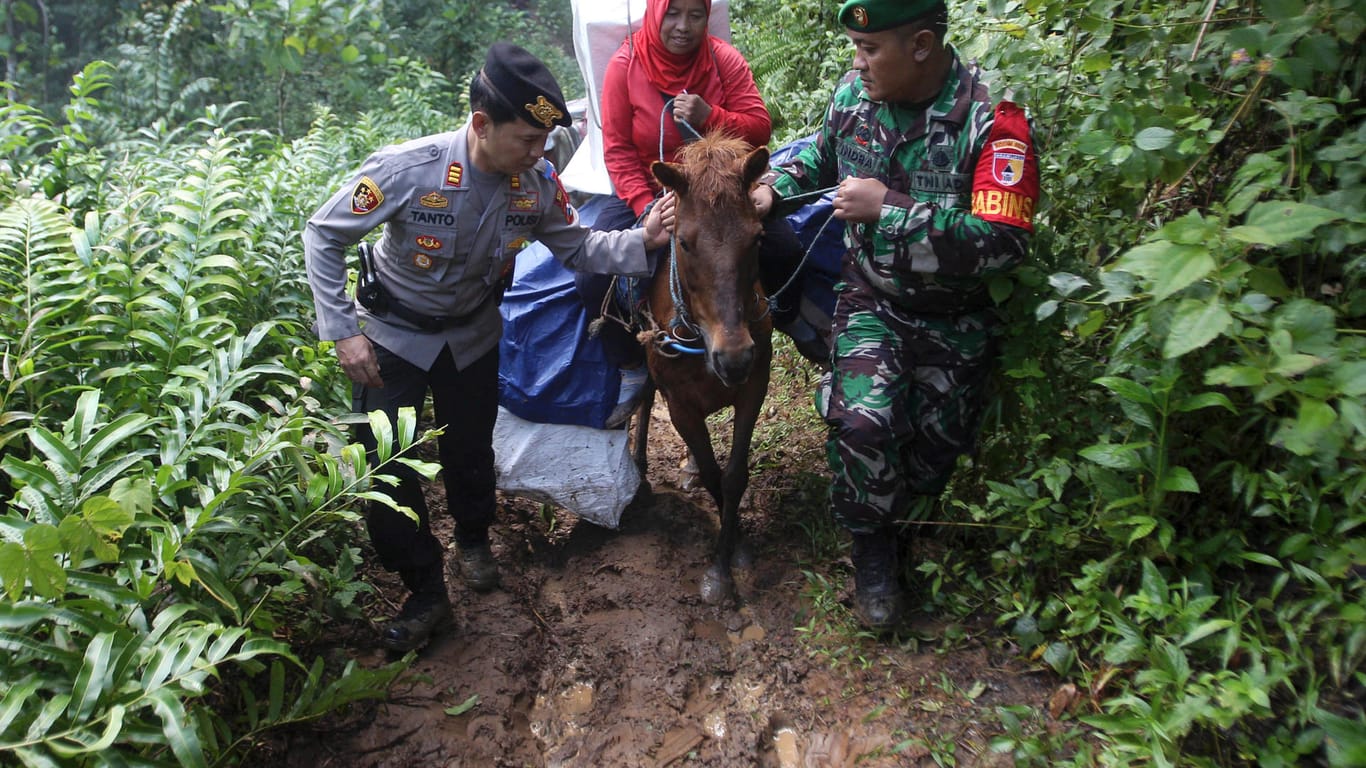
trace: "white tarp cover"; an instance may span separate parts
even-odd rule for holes
[[[595,524],[613,529],[618,527],[623,510],[634,496],[640,484],[640,475],[630,455],[628,429],[603,430],[574,425],[536,423],[522,419],[500,406],[494,432],[495,467],[498,488],[507,494],[555,504]]]
[[[576,57],[588,94],[586,136],[568,165],[559,174],[568,190],[588,194],[613,194],[612,186],[604,163],[599,99],[606,68],[612,56],[631,33],[638,28],[644,16],[646,0],[571,0],[573,27],[573,40]],[[713,0],[708,29],[712,35],[730,43],[729,0]]]

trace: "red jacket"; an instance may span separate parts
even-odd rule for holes
[[[641,67],[633,65],[629,39],[615,53],[605,72],[601,103],[603,118],[604,160],[616,193],[640,215],[661,188],[649,170],[652,162],[660,159],[660,124],[665,101],[677,94],[662,94],[650,83]],[[713,110],[705,125],[692,127],[702,133],[722,127],[756,147],[767,144],[771,136],[771,118],[758,91],[748,64],[738,50],[721,40],[710,38],[712,55],[716,57],[715,75],[698,93]],[[664,152],[666,160],[673,161],[684,140],[671,116],[664,118]]]

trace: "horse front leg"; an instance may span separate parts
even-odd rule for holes
[[[744,545],[741,537],[739,508],[748,487],[749,475],[749,457],[753,435],[767,387],[767,376],[761,376],[748,383],[746,391],[735,403],[734,425],[730,455],[722,480],[722,496],[720,530],[715,553],[715,561],[728,563],[727,574],[731,572],[731,565],[747,568],[752,562],[752,555]]]
[[[726,500],[722,473],[713,450],[704,415],[684,414],[676,412],[671,407],[671,415],[675,428],[683,439],[697,467],[699,479],[717,505],[721,518],[722,529],[720,540],[726,540]],[[733,536],[724,557],[719,557],[720,547],[716,551],[718,556],[703,575],[699,587],[700,597],[709,604],[718,605],[735,598],[735,589],[729,553],[733,550]]]

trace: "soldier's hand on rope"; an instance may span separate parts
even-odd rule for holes
[[[881,208],[888,189],[880,180],[850,177],[840,182],[836,195],[833,200],[834,216],[839,220],[863,223],[873,223],[879,220],[881,213]]]
[[[761,183],[755,185],[750,194],[750,198],[759,214],[760,218],[766,217],[771,210],[777,198],[777,194],[773,187],[768,184]]]

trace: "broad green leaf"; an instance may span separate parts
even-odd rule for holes
[[[1187,299],[1180,302],[1171,321],[1168,333],[1163,345],[1163,355],[1170,360],[1207,345],[1226,331],[1232,324],[1233,319],[1217,295],[1206,301]]]
[[[1179,401],[1173,409],[1178,412],[1190,412],[1210,407],[1221,407],[1232,413],[1236,413],[1237,409],[1229,398],[1221,393],[1207,392],[1193,395]]]
[[[1198,484],[1191,472],[1186,467],[1169,467],[1159,482],[1159,486],[1162,490],[1171,492],[1200,493]]]
[[[1135,138],[1135,146],[1145,151],[1157,151],[1165,148],[1171,144],[1176,136],[1175,132],[1167,128],[1155,127],[1149,127],[1139,132]]]
[[[1122,521],[1123,524],[1135,526],[1127,538],[1127,543],[1131,544],[1140,539],[1147,537],[1158,526],[1158,521],[1152,516],[1132,516]]]
[[[1102,386],[1129,401],[1149,406],[1154,405],[1154,400],[1148,389],[1130,379],[1112,376],[1098,377],[1092,382]]]
[[[1214,270],[1216,265],[1207,247],[1200,245],[1179,245],[1165,240],[1137,246],[1115,261],[1114,268],[1130,272],[1149,280],[1149,289],[1155,300],[1159,301],[1205,277]]]
[[[24,710],[24,706],[43,683],[41,679],[28,679],[19,682],[9,683],[10,687],[0,702],[0,736],[1,738],[14,722],[16,717]]]
[[[1142,460],[1137,452],[1147,447],[1147,443],[1117,445],[1101,443],[1090,446],[1081,450],[1080,455],[1088,460],[1105,467],[1121,470],[1133,470],[1141,468]]]
[[[207,764],[194,722],[191,718],[187,717],[184,706],[171,691],[165,688],[159,688],[147,693],[152,701],[156,712],[162,723],[162,733],[176,758],[179,765],[188,768],[207,768]]]
[[[89,644],[84,655],[81,668],[77,674],[72,688],[72,697],[75,704],[71,712],[72,718],[77,722],[85,721],[90,716],[103,693],[109,676],[109,666],[113,653],[114,634],[107,632],[103,632],[96,635]]]
[[[1258,245],[1277,246],[1308,237],[1319,226],[1342,218],[1340,213],[1313,205],[1288,201],[1270,201],[1256,204],[1248,213],[1245,225],[1228,229],[1229,235],[1241,241]]]
[[[394,432],[390,421],[383,410],[375,410],[368,413],[368,420],[371,431],[377,445],[376,452],[377,459],[381,463],[387,462],[393,455]]]

